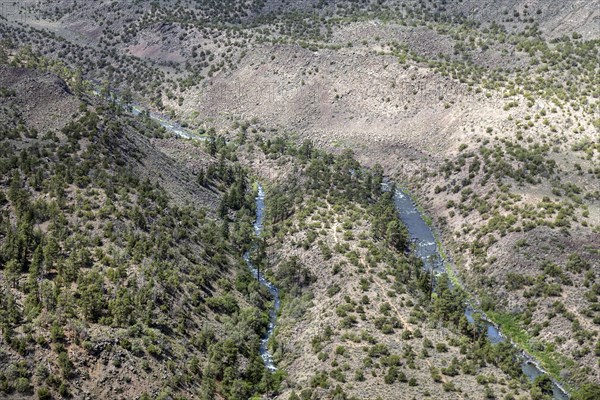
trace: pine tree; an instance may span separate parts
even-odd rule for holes
[[[212,136],[206,140],[207,146],[207,150],[210,156],[214,157],[216,154],[217,150],[216,141],[214,137]]]
[[[21,269],[18,262],[14,258],[13,260],[8,261],[4,269],[6,280],[10,283],[12,288],[17,288],[19,275],[20,275]]]
[[[60,247],[53,235],[49,235],[46,243],[43,248],[44,262],[46,272],[51,269],[55,267],[56,260],[60,254]]]
[[[2,304],[2,307],[0,307],[0,327],[4,330],[13,325],[18,323],[20,319],[19,309],[18,309],[16,301],[9,288],[4,286],[0,286],[0,304]]]

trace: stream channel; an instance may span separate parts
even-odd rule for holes
[[[409,194],[400,189],[396,189],[394,196],[395,207],[401,220],[407,228],[417,256],[423,260],[424,268],[428,271],[432,270],[436,275],[446,272],[445,262],[440,253],[434,233],[427,223]],[[470,323],[474,322],[473,314],[476,312],[482,315],[488,339],[493,345],[508,340],[501,332],[496,325],[489,320],[482,311],[476,310],[468,303],[465,308],[465,315]],[[533,357],[521,351],[522,364],[521,365],[523,373],[532,381],[537,377],[547,373],[539,365]],[[553,399],[558,400],[566,400],[570,397],[559,384],[553,380]],[[390,182],[384,184],[384,189],[390,190]]]
[[[400,189],[396,189],[394,196],[395,207],[400,218],[407,228],[417,256],[423,260],[424,268],[438,274],[446,271],[445,261],[441,256],[433,230],[427,223],[409,194]],[[258,269],[253,265],[250,256],[252,250],[244,254],[244,259],[253,275],[270,293],[274,300],[273,308],[269,311],[269,323],[267,333],[261,338],[260,355],[264,362],[266,368],[273,372],[277,370],[272,355],[268,349],[267,345],[275,330],[276,319],[281,305],[279,292],[278,288],[266,279],[264,275],[260,275]],[[169,131],[187,139],[192,138],[203,139],[177,123],[164,116],[148,111],[147,115]],[[525,352],[521,352],[523,373],[532,381],[537,377],[548,372],[542,369],[534,358]],[[261,235],[263,228],[265,205],[265,194],[262,186],[258,184],[258,193],[256,199],[256,218],[254,224],[254,231],[257,236]],[[483,323],[485,324],[489,341],[494,344],[508,340],[492,322],[480,311],[476,311],[483,316]],[[553,379],[553,399],[558,400],[569,400],[568,393]],[[470,323],[474,322],[474,308],[468,304],[465,308],[465,315]],[[146,111],[140,105],[134,104],[131,108],[131,113],[137,117]],[[392,182],[388,181],[383,184],[384,190],[390,190]]]

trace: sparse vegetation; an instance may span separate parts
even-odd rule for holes
[[[393,398],[398,393],[414,398],[481,395],[485,398],[546,398],[553,384],[545,375],[529,383],[522,375],[512,346],[488,344],[482,314],[469,324],[463,311],[467,298],[578,399],[597,398],[600,364],[598,254],[600,179],[598,39],[592,4],[564,8],[558,1],[500,3],[447,0],[299,2],[265,1],[176,1],[94,2],[82,8],[71,1],[17,3],[0,17],[0,333],[0,394],[10,397],[79,398],[90,392],[95,397],[236,399]],[[392,194],[380,188],[386,175],[410,192],[434,234],[447,274],[426,273],[407,229],[398,219]],[[265,369],[258,348],[269,323],[272,298],[247,269],[243,255],[251,249],[251,261],[280,289],[282,305],[274,333],[266,345],[280,368],[275,374]],[[254,232],[256,178],[267,190],[266,230],[257,238]],[[169,125],[174,120],[181,130],[199,140],[177,139]]]

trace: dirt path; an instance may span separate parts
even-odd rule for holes
[[[336,244],[339,244],[338,231],[338,222],[335,218],[335,215],[333,218],[333,229],[334,233],[333,236]],[[327,203],[328,215],[329,218],[329,214],[331,213],[331,205],[328,201]]]
[[[407,321],[393,302],[391,298],[388,296],[386,291],[384,287],[380,282],[379,278],[375,278],[374,281],[375,283],[379,288],[381,290],[382,296],[386,301],[394,310],[398,318],[402,323],[405,328],[408,329],[409,325],[408,321]]]

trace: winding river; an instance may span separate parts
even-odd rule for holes
[[[260,348],[260,355],[264,362],[266,368],[272,371],[276,371],[276,367],[274,362],[273,357],[268,348],[268,341],[273,336],[274,332],[277,315],[281,305],[279,292],[278,288],[266,279],[264,274],[260,274],[258,269],[254,265],[251,260],[251,252],[257,249],[254,248],[244,254],[244,259],[253,276],[267,289],[273,298],[273,307],[269,313],[269,322],[267,331],[261,339]],[[257,237],[262,233],[263,227],[265,204],[265,194],[262,186],[259,183],[257,195],[255,199],[256,207],[256,215],[254,225],[254,232]]]
[[[433,230],[427,223],[409,194],[400,189],[396,189],[394,196],[395,207],[402,222],[406,225],[417,256],[423,260],[424,268],[439,273],[445,272],[445,263],[441,255]],[[277,315],[281,306],[279,289],[266,279],[252,263],[250,255],[253,249],[244,254],[244,259],[253,276],[267,289],[273,298],[273,307],[269,313],[269,322],[267,331],[261,339],[260,348],[260,355],[264,362],[266,368],[271,371],[277,370],[273,357],[268,348],[268,342],[274,333]],[[142,106],[135,104],[130,107],[130,111],[133,115],[138,116],[146,112],[149,117],[157,122],[167,130],[181,137],[188,138],[203,139],[203,138],[164,116],[145,110]],[[256,218],[254,224],[255,235],[260,236],[263,228],[265,205],[265,194],[262,186],[258,184],[258,192],[256,198]],[[546,373],[532,357],[522,351],[522,371],[532,381],[537,377]],[[491,343],[495,344],[508,340],[495,325],[488,320],[484,313],[477,311],[482,315],[487,332],[487,336]],[[553,399],[558,400],[569,400],[568,393],[553,379]],[[470,323],[474,322],[473,315],[475,311],[471,305],[467,305],[465,309],[465,315]],[[390,180],[383,184],[384,189],[390,190],[392,186]],[[94,90],[98,96],[100,91]]]
[[[264,275],[261,275],[251,260],[251,252],[257,250],[254,248],[244,253],[243,257],[251,273],[259,282],[263,286],[268,290],[273,299],[273,306],[269,313],[269,318],[268,329],[261,339],[259,351],[265,366],[269,371],[273,372],[277,370],[273,357],[268,348],[268,342],[274,333],[276,320],[281,304],[279,292],[278,288],[266,279]],[[137,117],[145,115],[159,124],[167,131],[186,139],[191,139],[204,140],[207,138],[193,132],[165,116],[151,111],[138,104],[133,103],[124,108]],[[255,197],[256,212],[254,224],[254,231],[256,236],[260,236],[264,228],[265,195],[263,187],[259,183],[256,199]],[[100,83],[92,81],[93,85],[92,91],[95,96],[103,97],[100,87]],[[123,105],[118,93],[111,93],[111,100],[118,104]]]
[[[440,253],[434,233],[419,211],[415,202],[411,199],[410,195],[399,189],[397,189],[394,195],[394,200],[396,209],[401,220],[408,229],[410,238],[414,245],[416,254],[423,260],[424,266],[427,270],[432,270],[436,273],[441,273],[445,272],[445,265]],[[546,373],[530,355],[522,352],[522,371],[532,381],[537,377]],[[488,339],[493,345],[504,341],[508,339],[499,331],[497,326],[490,322],[483,312],[476,311],[482,315],[486,329]],[[565,390],[556,382],[553,379],[553,398],[556,400],[567,400],[569,397]],[[473,315],[475,311],[471,305],[467,305],[465,309],[465,315],[470,323],[474,322]],[[384,183],[384,189],[390,190],[390,183]]]

